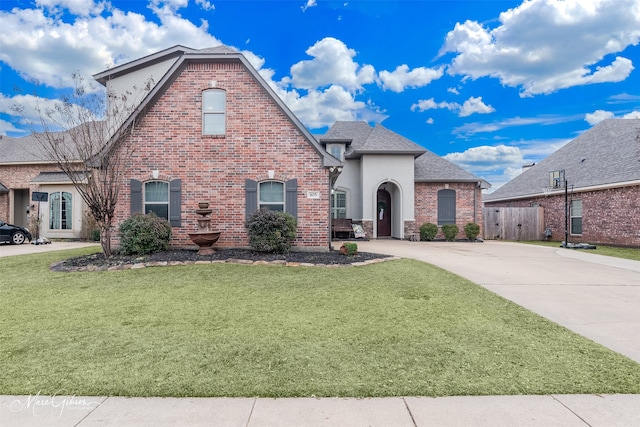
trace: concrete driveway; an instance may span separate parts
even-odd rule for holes
[[[49,244],[34,245],[34,244],[25,243],[21,245],[14,245],[2,243],[0,245],[0,257],[29,254],[53,251],[59,250],[72,249],[91,246],[99,247],[99,243],[77,242],[61,241],[59,242],[53,242]]]
[[[535,312],[640,363],[640,261],[632,261],[597,255],[597,251],[575,250],[496,241],[480,243],[446,242],[413,242],[394,240],[358,242],[359,251],[382,253],[420,260],[440,267],[470,280],[501,296]]]

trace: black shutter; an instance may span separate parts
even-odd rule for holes
[[[438,192],[438,225],[449,224],[456,224],[456,191],[449,189],[444,189],[439,191]]]
[[[169,187],[170,191],[169,198],[169,219],[171,226],[176,227],[181,227],[181,179],[170,180]]]
[[[297,218],[297,191],[298,187],[297,183],[297,179],[293,179],[286,181],[285,202],[285,211],[293,216]]]
[[[257,190],[257,181],[246,179],[245,184],[245,210],[246,216],[245,220],[248,220],[251,215],[258,209]]]
[[[142,182],[131,178],[130,183],[130,214],[133,215],[136,213],[142,213]]]

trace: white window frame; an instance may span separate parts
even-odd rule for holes
[[[570,229],[570,235],[582,235],[583,231],[583,220],[582,222],[583,214],[583,208],[581,199],[574,199],[576,200],[571,200],[570,205],[570,219],[569,223]],[[580,224],[580,232],[574,232],[574,220],[579,220]]]
[[[258,183],[258,209],[266,208],[278,211],[286,212],[286,186],[284,182],[277,180],[266,180]],[[263,184],[265,187],[268,185],[273,186],[273,184],[278,184],[282,186],[282,193],[281,201],[266,200],[262,200],[263,190]],[[281,209],[272,209],[275,207],[281,207]],[[264,192],[266,193],[266,187]]]
[[[170,189],[169,182],[160,180],[153,180],[151,181],[147,181],[143,183],[143,191],[142,202],[143,212],[147,214],[153,211],[158,217],[163,218],[169,220],[170,214]],[[166,201],[147,201],[147,185],[154,183],[163,183],[166,187]],[[166,206],[166,216],[162,215],[158,215],[158,213],[151,208],[154,206]]]
[[[73,195],[71,192],[63,191],[57,191],[51,193],[49,197],[49,230],[59,230],[64,231],[73,230]],[[52,211],[56,202],[56,196],[58,197],[57,216],[52,215]],[[55,217],[58,219],[56,224],[53,223]],[[65,195],[68,195],[68,200],[65,200]],[[71,216],[69,218],[65,217],[69,215]],[[68,204],[71,206],[66,206]]]
[[[219,89],[209,89],[202,92],[202,135],[218,136],[222,136],[226,134],[226,91]],[[213,120],[219,121],[213,126],[207,126],[208,121]],[[219,96],[223,99],[218,99]]]
[[[327,144],[327,152],[328,152],[334,157],[341,161],[344,161],[345,145],[343,144]]]
[[[331,198],[331,212],[332,218],[336,219],[338,218],[340,219],[347,218],[347,192],[343,190],[338,190],[336,189],[332,191]],[[344,197],[344,206],[338,206],[337,203],[340,195]]]

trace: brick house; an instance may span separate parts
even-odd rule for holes
[[[131,93],[130,99],[139,98],[135,111],[122,125],[138,122],[133,132],[123,143],[135,148],[122,179],[115,226],[135,212],[153,212],[168,219],[173,227],[172,245],[192,245],[187,233],[196,230],[198,202],[210,202],[214,227],[223,232],[217,246],[240,247],[247,245],[246,219],[255,210],[265,207],[290,212],[298,219],[298,238],[294,244],[299,249],[325,249],[330,246],[330,219],[348,217],[363,223],[370,237],[416,238],[422,222],[455,223],[461,228],[468,222],[481,223],[481,190],[487,183],[380,125],[373,128],[364,122],[338,122],[324,135],[311,135],[241,53],[225,46],[199,50],[176,46],[96,74],[94,78],[114,94]],[[0,180],[9,193],[0,191],[0,216],[19,210],[15,205],[16,195],[7,201],[7,194],[17,194],[17,188],[25,188],[24,198],[40,187],[32,180],[42,172],[41,165],[31,164],[29,172],[20,178],[9,169],[17,166],[14,160],[0,166]],[[72,197],[74,209],[81,208],[80,198],[74,193]],[[146,82],[151,82],[150,89],[142,92]],[[14,138],[13,150],[20,145]],[[384,202],[387,210],[377,209]],[[74,220],[83,216],[73,213]]]
[[[640,119],[609,119],[603,121],[492,193],[484,196],[484,207],[519,207],[540,206],[544,208],[544,226],[552,231],[552,240],[562,241],[565,236],[565,207],[568,211],[567,222],[570,243],[590,243],[640,247]],[[565,192],[567,201],[565,205]]]
[[[40,235],[50,238],[77,239],[88,237],[87,222],[85,216],[86,207],[78,192],[66,175],[60,172],[55,163],[48,160],[36,139],[32,136],[17,138],[2,136],[0,140],[0,219],[13,224],[29,228],[34,236],[36,213],[40,212]],[[35,192],[43,192],[48,194],[48,200],[44,202],[34,202],[31,195]]]

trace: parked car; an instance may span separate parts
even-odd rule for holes
[[[0,242],[8,242],[12,244],[23,244],[26,240],[30,241],[32,240],[32,236],[29,230],[26,228],[6,223],[0,220]]]

